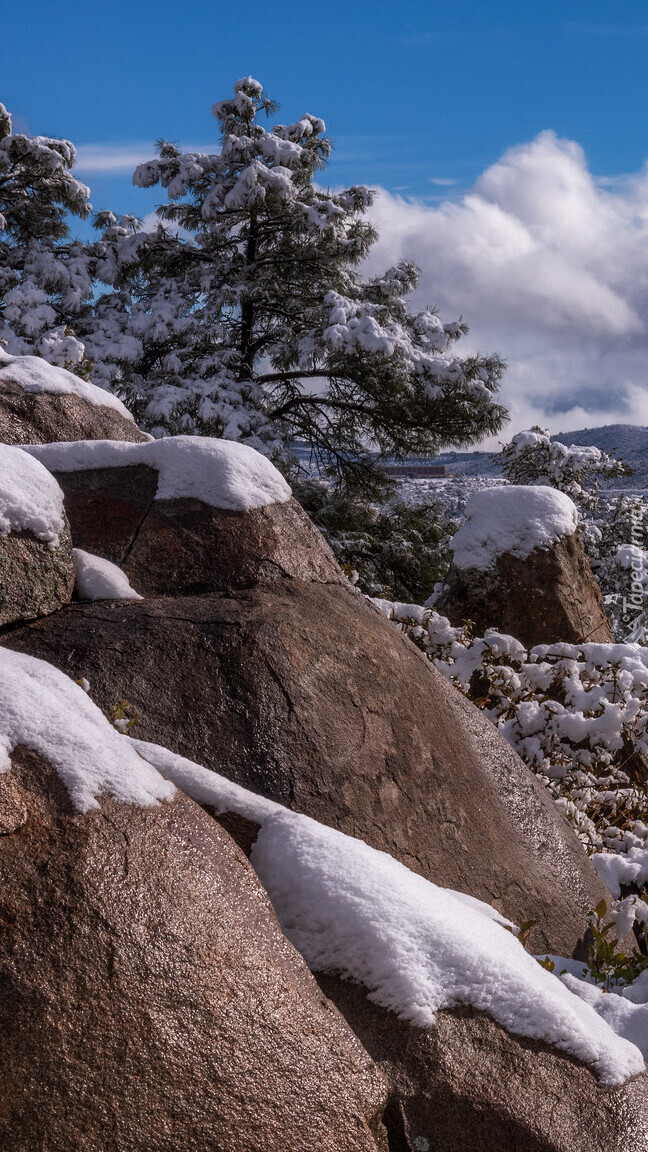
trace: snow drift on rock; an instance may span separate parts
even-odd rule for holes
[[[498,557],[507,553],[520,558],[526,557],[536,548],[547,548],[560,538],[573,535],[578,525],[578,512],[572,500],[562,492],[546,486],[524,486],[508,485],[485,488],[473,494],[466,504],[466,520],[454,537],[451,544],[455,566],[460,569],[475,568],[485,570],[494,566]]]
[[[506,927],[509,922],[488,905],[465,894],[441,888],[415,874],[387,854],[252,793],[206,769],[155,745],[131,740],[140,753],[196,801],[213,804],[217,812],[233,811],[262,826],[250,859],[270,897],[284,932],[314,970],[337,972],[366,986],[370,999],[418,1026],[431,1025],[438,1010],[464,1004],[485,1011],[509,1032],[550,1043],[590,1065],[604,1083],[615,1084],[644,1070],[644,1062],[638,1049],[615,1033],[599,1014],[535,961]]]
[[[10,754],[15,747],[23,745],[42,755],[55,768],[68,791],[75,807],[82,812],[99,807],[98,797],[104,792],[117,800],[142,806],[149,806],[173,796],[175,789],[120,736],[82,688],[63,673],[44,661],[6,649],[0,649],[0,772],[11,769]]]
[[[107,599],[135,600],[143,598],[131,586],[125,573],[114,563],[75,547],[73,551],[75,571],[75,593],[79,599],[91,601]]]
[[[291,495],[291,489],[280,473],[268,459],[248,446],[228,440],[189,436],[175,436],[145,443],[102,440],[20,446],[22,450],[37,458],[51,471],[74,471],[145,464],[158,471],[159,477],[156,499],[196,498],[211,506],[225,510],[244,511],[287,501]]]
[[[36,393],[67,394],[73,393],[93,406],[112,408],[134,423],[134,417],[125,406],[116,396],[102,388],[82,380],[65,368],[53,365],[38,356],[10,356],[0,347],[0,385],[4,382],[18,385],[26,392]]]
[[[0,444],[0,535],[7,535],[11,532],[31,531],[36,538],[55,548],[65,524],[63,493],[55,480],[41,463],[27,455],[16,447]]]

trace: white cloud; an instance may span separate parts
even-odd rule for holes
[[[445,319],[463,315],[471,330],[463,349],[499,352],[509,362],[502,395],[512,414],[512,430],[538,421],[555,431],[612,422],[648,422],[648,170],[612,182],[593,177],[579,145],[544,131],[532,142],[509,150],[479,178],[474,188],[461,199],[434,205],[408,201],[382,190],[372,211],[381,238],[369,261],[376,270],[403,257],[414,261],[422,270],[418,301],[437,305]]]
[[[134,142],[122,144],[88,144],[76,146],[75,170],[87,173],[94,172],[131,173],[137,165],[153,158],[156,154],[155,146],[151,142],[143,143]],[[196,152],[209,153],[217,150],[217,146],[213,144],[187,145],[184,150]]]
[[[75,168],[80,171],[87,172],[111,172],[115,173],[130,172],[140,163],[153,157],[156,150],[149,144],[116,145],[106,144],[92,144],[80,145],[76,147],[76,155]]]

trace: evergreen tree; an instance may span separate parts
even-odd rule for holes
[[[89,190],[71,175],[76,151],[68,141],[12,133],[11,116],[0,103],[0,337],[12,354],[39,354],[52,363],[79,368],[84,356],[83,344],[76,338],[70,325],[91,300],[93,287],[85,246],[77,241],[69,242],[68,213],[85,219],[90,213]]]
[[[598,506],[598,494],[602,480],[631,475],[633,471],[627,465],[594,446],[566,445],[550,437],[549,430],[534,426],[530,429],[516,434],[500,453],[493,456],[493,461],[501,465],[504,474],[509,483],[519,485],[544,485],[553,487],[569,495],[582,512],[594,512]]]
[[[143,187],[162,185],[169,201],[158,209],[159,225],[154,232],[143,232],[132,218],[119,221],[105,213],[97,221],[104,233],[94,250],[94,272],[113,289],[99,299],[84,338],[100,379],[124,389],[138,416],[157,433],[193,431],[241,440],[278,457],[293,440],[307,442],[319,464],[335,476],[365,475],[375,451],[385,454],[434,453],[444,444],[467,445],[500,428],[506,414],[495,399],[503,365],[497,357],[458,359],[450,347],[467,328],[460,322],[444,324],[432,310],[410,311],[406,299],[417,284],[417,269],[405,262],[377,277],[365,278],[358,268],[377,236],[366,216],[373,194],[364,186],[334,194],[313,182],[331,152],[322,120],[307,114],[293,124],[266,129],[258,120],[277,108],[250,77],[235,84],[234,97],[213,106],[223,140],[218,154],[181,153],[173,144],[161,143],[158,158],[138,167],[133,182]]]

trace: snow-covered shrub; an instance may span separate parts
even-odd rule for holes
[[[541,645],[529,650],[514,638],[489,629],[483,637],[472,637],[466,629],[456,628],[431,608],[385,601],[373,601],[388,618],[392,619],[423,649],[439,671],[479,706],[532,770],[542,780],[590,853],[609,851],[619,853],[648,848],[648,649],[632,644]]]

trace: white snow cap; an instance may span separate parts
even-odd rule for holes
[[[24,745],[46,758],[56,770],[67,789],[75,807],[82,812],[99,807],[98,796],[105,793],[120,801],[142,806],[150,806],[161,800],[171,799],[175,792],[172,782],[166,780],[123,739],[81,687],[63,673],[44,661],[3,648],[0,652],[0,771],[10,770],[10,753],[17,745]]]
[[[248,446],[229,440],[192,436],[176,436],[143,443],[103,440],[21,446],[22,450],[37,458],[51,471],[74,471],[139,464],[147,465],[159,471],[156,499],[192,497],[224,510],[245,511],[290,499],[291,489],[280,473],[268,459]]]
[[[475,568],[485,570],[494,566],[498,557],[507,553],[520,558],[526,557],[536,548],[547,548],[560,538],[573,535],[578,525],[578,512],[573,502],[566,494],[547,486],[508,485],[485,488],[473,494],[466,503],[466,520],[451,541],[455,566],[460,569]]]
[[[57,546],[59,535],[65,524],[63,494],[57,482],[40,462],[27,455],[18,447],[0,444],[0,535],[6,535],[12,532],[30,531],[40,540],[53,547]]]
[[[0,385],[4,382],[12,383],[31,393],[75,394],[92,405],[112,408],[134,423],[133,416],[121,401],[111,393],[102,388],[82,380],[66,369],[52,364],[38,356],[11,356],[0,347]]]
[[[79,599],[92,601],[107,599],[133,600],[143,598],[131,586],[125,573],[114,563],[79,549],[73,549],[75,572],[75,592]]]
[[[437,1011],[466,1003],[486,1012],[510,1033],[543,1040],[589,1064],[604,1083],[616,1084],[644,1070],[644,1060],[636,1046],[616,1034],[596,1011],[540,965],[505,927],[509,922],[490,906],[467,895],[434,885],[381,851],[258,796],[204,768],[155,745],[130,740],[140,753],[186,793],[200,802],[213,804],[218,812],[233,811],[262,826],[250,859],[274,906],[283,930],[313,970],[337,972],[364,985],[371,999],[417,1026],[432,1025]]]

